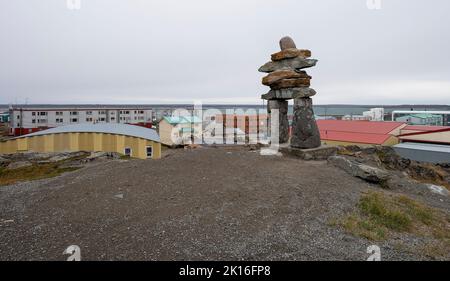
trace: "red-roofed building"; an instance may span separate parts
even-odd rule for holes
[[[322,143],[329,145],[356,145],[363,146],[380,145],[391,146],[399,143],[398,136],[400,135],[401,129],[407,125],[402,122],[386,122],[364,121],[325,120],[318,120],[317,122],[321,135]]]
[[[401,130],[401,134],[399,136],[400,141],[403,142],[429,143],[434,144],[441,144],[450,145],[450,127],[446,126],[406,126]]]

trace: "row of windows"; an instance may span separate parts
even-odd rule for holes
[[[36,122],[39,123],[48,123],[48,120],[46,119],[32,119],[32,123],[35,124]],[[132,119],[128,117],[120,117],[119,120],[124,121],[129,121]],[[62,118],[56,118],[56,123],[64,123],[64,119]],[[106,122],[106,118],[104,117],[100,117],[102,118],[95,119],[97,121],[102,122]],[[93,121],[95,120],[91,117],[87,117],[85,120],[87,121],[85,122],[95,122]],[[143,120],[145,119],[142,117],[134,117],[135,122],[136,121]],[[70,118],[71,122],[78,122],[78,118]],[[117,119],[114,117],[112,117],[111,116],[110,121],[114,121]]]
[[[48,112],[32,112],[32,116],[47,116],[48,114]],[[72,111],[68,113],[73,116],[79,115],[79,112],[77,111]],[[134,114],[142,114],[146,113],[142,110],[138,110],[140,111],[134,111]],[[55,116],[62,116],[64,112],[58,111],[54,113],[57,115]],[[130,114],[130,111],[119,111],[119,114]],[[105,111],[98,111],[98,114],[101,115],[105,115],[108,113]],[[93,115],[93,111],[86,111],[86,115]],[[111,110],[110,115],[115,115],[115,111],[112,111]],[[20,119],[20,117],[18,114],[18,119]]]
[[[147,146],[146,149],[146,155],[149,159],[150,158],[153,156],[153,150],[152,146]],[[127,146],[124,150],[124,155],[127,156],[131,157],[132,155],[132,149],[128,147]]]

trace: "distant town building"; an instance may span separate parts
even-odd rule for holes
[[[368,117],[370,121],[384,121],[384,117],[385,111],[384,113],[384,108],[373,108],[368,111],[363,112],[363,116]]]
[[[41,152],[39,153],[72,151],[113,152],[118,153],[135,158],[146,159],[148,158],[157,159],[161,158],[161,149],[160,138],[155,130],[133,125],[105,123],[106,124],[82,124],[62,126],[29,134],[12,139],[0,142],[0,154],[6,154],[22,152]]]
[[[342,117],[342,120],[347,121],[370,121],[370,117],[369,116],[359,115],[346,115]]]
[[[10,114],[7,112],[3,112],[1,113],[0,114],[0,123],[8,123],[10,119]]]
[[[398,136],[401,133],[401,129],[407,125],[401,122],[354,121],[336,120],[318,120],[317,122],[321,137],[322,143],[328,145],[352,145],[367,146],[378,145],[391,146],[399,143]]]
[[[152,128],[152,108],[141,108],[122,106],[118,107],[98,106],[56,107],[40,107],[26,106],[24,107],[13,107],[9,109],[10,121],[10,134],[16,136],[27,134],[50,128],[69,125],[80,124],[114,123],[119,124],[133,124],[143,126],[148,128]]]
[[[450,126],[450,111],[416,111],[412,109],[409,111],[405,111],[395,110],[391,112],[392,116],[391,120],[397,120],[397,118],[406,117],[406,119],[398,119],[401,120],[406,120],[410,119],[408,123],[411,125],[422,125],[445,126]],[[437,124],[434,122],[439,121],[440,119],[441,123]]]
[[[411,125],[431,125],[438,126],[443,124],[443,117],[442,115],[432,114],[420,113],[416,113],[418,114],[412,114],[401,116],[394,119],[398,122],[403,122],[407,123]]]
[[[161,143],[169,146],[190,144],[197,140],[202,140],[202,120],[196,116],[191,117],[191,116],[184,117],[184,116],[175,117],[163,117],[159,123],[158,130],[159,128],[159,134],[161,139]]]
[[[446,126],[410,126],[403,127],[399,136],[400,141],[403,142],[424,143],[444,145],[450,145],[450,127]]]
[[[316,115],[315,118],[317,120],[337,120],[337,118],[332,116],[320,116]]]

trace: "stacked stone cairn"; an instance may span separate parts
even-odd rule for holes
[[[269,86],[271,90],[261,98],[268,101],[268,113],[271,114],[272,110],[279,109],[279,144],[281,145],[289,143],[289,126],[287,114],[288,112],[288,100],[294,99],[294,113],[292,127],[292,136],[290,142],[291,148],[306,149],[316,148],[321,146],[320,135],[314,116],[312,101],[311,97],[315,95],[316,91],[310,88],[311,77],[303,69],[309,68],[316,65],[317,60],[311,58],[311,51],[297,49],[293,40],[289,37],[285,37],[280,40],[280,45],[281,51],[271,55],[271,61],[259,68],[259,72],[269,73],[262,80],[263,85]]]

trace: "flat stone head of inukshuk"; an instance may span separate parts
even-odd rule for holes
[[[292,49],[296,49],[296,45],[294,41],[291,37],[287,36],[281,39],[279,43],[280,44],[280,48],[281,50]]]

